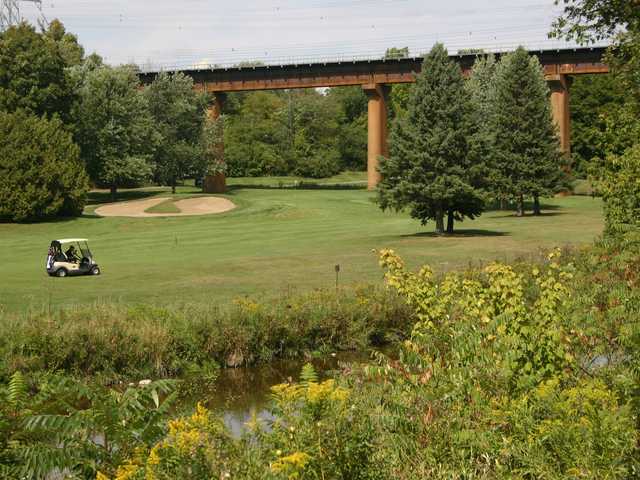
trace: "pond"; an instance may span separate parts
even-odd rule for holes
[[[320,379],[325,379],[340,368],[340,364],[363,363],[371,360],[371,352],[349,352],[334,354],[321,358],[286,360],[279,360],[273,361],[268,364],[230,369],[222,369],[216,382],[215,391],[209,397],[206,406],[222,415],[227,426],[235,437],[241,436],[246,424],[255,415],[259,418],[265,420],[271,420],[268,410],[271,399],[271,387],[278,384],[298,381],[302,367],[307,363],[312,363]]]

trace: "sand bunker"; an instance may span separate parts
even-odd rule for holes
[[[226,199],[218,197],[197,197],[177,201],[174,203],[181,213],[147,213],[144,211],[170,199],[162,197],[135,201],[114,203],[103,206],[96,209],[95,213],[100,216],[107,217],[130,217],[137,218],[160,217],[191,216],[223,213],[233,209],[237,206],[232,202]]]

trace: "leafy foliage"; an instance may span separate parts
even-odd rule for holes
[[[587,175],[590,171],[590,165],[593,159],[596,164],[612,152],[619,140],[607,134],[608,127],[613,118],[617,118],[625,100],[625,95],[620,83],[614,76],[610,75],[596,75],[576,76],[571,87],[572,155],[572,169],[580,175]]]
[[[190,474],[190,478],[289,479],[342,478],[356,479],[401,478],[405,479],[498,478],[634,478],[639,471],[636,417],[638,409],[638,371],[640,297],[637,290],[640,243],[636,242],[602,244],[572,257],[553,250],[542,262],[508,265],[493,263],[479,270],[451,273],[437,280],[427,266],[415,273],[407,271],[402,260],[389,249],[379,253],[388,286],[407,299],[419,319],[395,360],[379,354],[371,365],[345,367],[339,379],[319,381],[310,367],[304,367],[301,382],[273,386],[269,424],[254,418],[248,424],[248,434],[233,440],[216,415],[200,406],[193,414],[169,422],[169,432],[157,442],[137,452],[117,469],[115,479],[174,478]],[[607,360],[596,365],[592,359],[606,355]],[[101,480],[114,477],[99,474]]]
[[[620,156],[609,156],[606,162],[606,168],[602,172],[599,187],[605,201],[606,231],[610,234],[617,234],[640,229],[640,171],[640,142],[635,147],[631,148],[624,154]]]
[[[56,371],[83,376],[97,376],[111,379],[132,376],[162,377],[167,376],[187,377],[190,382],[200,376],[203,382],[215,372],[211,363],[226,365],[231,358],[241,359],[240,364],[267,362],[279,357],[289,358],[317,350],[356,350],[386,343],[404,335],[414,319],[405,305],[395,296],[379,289],[364,289],[343,292],[319,291],[264,303],[242,298],[226,308],[190,305],[161,308],[148,305],[132,306],[109,304],[71,309],[52,313],[32,313],[25,317],[0,314],[0,376],[8,377],[18,369],[27,372]]]
[[[332,89],[327,95],[313,90],[274,92],[258,92],[241,95],[229,95],[228,102],[224,143],[229,175],[234,176],[294,175],[318,178],[327,177],[336,174],[344,168],[363,169],[366,162],[366,97],[361,88]]]
[[[78,109],[78,130],[77,137],[90,179],[97,184],[110,187],[114,194],[118,187],[138,185],[151,177],[152,169],[150,162],[151,156],[160,140],[144,97],[138,88],[139,83],[135,71],[129,67],[118,67],[98,66],[87,71],[80,92],[81,102]]]
[[[3,180],[0,184],[0,218],[16,221],[37,220],[61,215],[65,216],[80,215],[85,205],[88,188],[88,180],[82,164],[79,159],[79,150],[59,119],[38,118],[21,110],[14,113],[0,113],[0,176]]]
[[[46,39],[53,42],[57,48],[64,62],[66,67],[71,67],[81,65],[84,59],[84,49],[79,43],[76,35],[67,32],[63,24],[57,19],[53,19],[48,25],[48,29],[43,33]]]
[[[152,382],[147,385],[117,390],[96,385],[85,384],[63,377],[49,376],[35,386],[34,393],[28,392],[22,375],[16,371],[10,382],[8,392],[8,409],[0,408],[0,430],[3,434],[0,444],[0,478],[45,478],[58,472],[73,478],[95,478],[97,470],[111,471],[140,448],[157,441],[165,432],[165,422],[171,411],[175,397],[173,382],[167,381]]]
[[[640,11],[637,0],[556,0],[556,4],[564,5],[564,12],[554,23],[550,36],[557,38],[564,38],[568,40],[575,40],[580,43],[594,42],[611,37],[623,30],[632,30],[640,28]]]
[[[70,113],[75,95],[65,73],[66,62],[57,44],[44,35],[38,34],[32,26],[22,23],[8,29],[0,34],[0,110],[11,112],[21,109],[38,116],[46,115],[50,117],[58,114],[66,124],[70,121]]]
[[[153,158],[156,180],[172,186],[174,193],[177,181],[183,179],[185,175],[194,173],[203,154],[200,141],[205,118],[206,95],[196,93],[193,88],[193,80],[183,74],[179,73],[173,75],[163,72],[143,91],[156,129],[161,139],[155,150]]]

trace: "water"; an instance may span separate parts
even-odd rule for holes
[[[267,422],[272,419],[268,411],[268,407],[271,401],[271,387],[278,384],[298,381],[303,364],[312,363],[320,379],[326,379],[344,363],[364,363],[372,358],[369,352],[351,352],[330,355],[326,357],[308,360],[278,360],[262,365],[222,370],[215,386],[215,390],[207,402],[207,407],[223,416],[225,423],[234,436],[240,436],[245,429],[245,425],[254,415],[258,418]]]

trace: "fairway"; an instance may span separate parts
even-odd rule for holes
[[[190,302],[225,303],[239,296],[270,297],[317,287],[335,286],[335,264],[341,265],[340,284],[379,283],[382,275],[372,250],[389,247],[400,253],[413,268],[425,262],[440,270],[492,259],[504,260],[537,252],[542,248],[590,242],[601,233],[603,226],[601,200],[588,197],[567,197],[544,201],[545,213],[542,217],[517,218],[509,212],[491,211],[476,220],[456,224],[459,233],[451,239],[432,236],[433,224],[424,227],[406,214],[382,213],[373,202],[374,194],[362,190],[344,189],[260,189],[238,182],[225,197],[237,205],[236,209],[222,214],[191,217],[141,218],[101,218],[92,214],[97,205],[89,206],[83,218],[28,225],[0,224],[2,279],[0,283],[0,305],[9,311],[104,301],[163,304]],[[104,274],[99,277],[49,278],[43,269],[50,240],[67,237],[87,237]],[[169,189],[124,192],[123,198],[171,197]],[[197,188],[185,187],[179,189],[176,199],[197,195]],[[106,195],[100,195],[96,201],[106,202]]]

